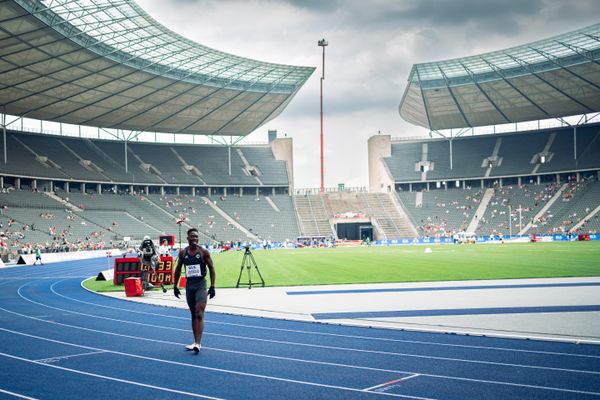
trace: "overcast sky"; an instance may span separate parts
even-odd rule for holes
[[[267,129],[277,129],[281,137],[285,134],[294,140],[294,172],[296,188],[317,188],[320,184],[319,149],[319,86],[322,52],[316,41],[324,37],[327,41],[324,89],[325,186],[368,186],[367,139],[379,131],[393,137],[424,135],[426,131],[403,121],[399,115],[398,108],[412,64],[466,56],[502,49],[546,38],[600,22],[600,0],[347,0],[136,0],[139,5],[164,26],[201,44],[237,55],[270,62],[318,67],[282,114],[249,136],[248,141],[267,141]]]

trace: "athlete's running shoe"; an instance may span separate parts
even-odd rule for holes
[[[199,353],[201,346],[200,344],[194,344],[196,343],[190,345],[186,345],[185,347],[187,351],[194,351],[196,354]]]

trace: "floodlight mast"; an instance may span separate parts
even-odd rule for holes
[[[324,39],[318,40],[318,46],[322,48],[322,75],[320,79],[320,193],[324,193],[324,158],[323,141],[324,143],[323,134],[323,82],[325,78],[325,48],[329,43]]]

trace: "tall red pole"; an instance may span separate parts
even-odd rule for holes
[[[322,48],[322,75],[320,79],[320,193],[324,193],[324,146],[323,123],[323,82],[325,78],[325,47],[329,43],[323,39],[318,41],[318,45]]]

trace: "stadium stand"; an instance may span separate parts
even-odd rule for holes
[[[454,234],[466,230],[481,199],[482,193],[481,189],[450,189],[448,190],[435,190],[419,192],[397,192],[396,194],[418,232],[420,237],[450,237]]]
[[[325,203],[323,196],[317,195],[296,195],[293,198],[296,209],[298,214],[301,236],[313,237],[317,236],[330,237],[334,237],[336,236],[330,221],[330,216]]]
[[[460,137],[452,139],[452,168],[450,168],[450,147],[448,139],[423,139],[419,144],[412,140],[396,140],[391,143],[391,157],[383,159],[395,182],[432,182],[444,180],[463,180],[536,175],[554,173],[566,173],[572,171],[598,168],[598,154],[600,154],[600,123],[587,126],[578,127],[575,134],[571,127],[534,131],[533,132]],[[420,161],[426,161],[432,164],[428,171],[416,171],[415,164]],[[545,163],[540,162],[540,154],[546,154]]]
[[[526,225],[557,192],[561,185],[554,183],[555,184],[537,185],[511,185],[495,188],[495,192],[483,217],[479,224],[477,231],[478,235],[503,235],[516,234]]]
[[[545,233],[569,233],[572,227],[576,225],[581,219],[586,217],[593,208],[598,206],[600,198],[600,184],[586,181],[570,182],[562,193],[559,200],[553,203],[551,207],[539,218],[535,221],[533,228],[536,232]]]
[[[430,138],[390,141],[384,150],[385,135],[378,135],[383,154],[374,154],[378,170],[369,193],[329,193],[289,196],[294,186],[291,151],[283,157],[276,145],[237,145],[238,140],[281,113],[315,68],[271,64],[218,52],[181,38],[147,18],[144,12],[127,1],[102,5],[86,2],[48,3],[41,14],[32,3],[7,1],[2,4],[14,14],[10,21],[0,21],[7,38],[23,45],[19,57],[0,56],[0,62],[12,71],[0,96],[4,114],[112,129],[112,139],[88,138],[55,135],[20,132],[9,122],[6,138],[7,160],[1,167],[0,254],[30,252],[37,244],[53,250],[123,246],[126,236],[135,241],[147,234],[156,235],[198,226],[204,242],[285,241],[303,237],[335,238],[334,224],[341,214],[372,224],[377,239],[451,236],[459,231],[472,230],[481,235],[595,231],[600,227],[600,125],[595,114],[599,110],[596,57],[600,24],[554,38],[489,54],[414,65],[399,110],[405,120],[430,130]],[[78,66],[69,64],[59,77],[53,70],[30,69],[30,58],[52,66],[65,51],[86,58],[93,54],[89,73],[80,78]],[[99,29],[90,20],[114,27],[113,15],[131,16],[139,21],[119,41],[104,45],[106,27]],[[565,123],[569,113],[587,113],[577,124],[519,132],[517,122],[556,117]],[[225,136],[206,145],[177,143],[177,134]],[[67,46],[66,50],[42,44],[14,27],[27,27]],[[156,39],[178,59],[160,55],[138,40],[160,31]],[[138,140],[144,129],[173,136],[173,143],[150,143]],[[513,125],[516,132],[475,135],[475,127],[486,125]],[[57,88],[32,89],[26,82],[51,80]],[[200,66],[217,66],[211,74],[197,73]],[[85,22],[86,32],[68,28]],[[186,55],[190,65],[181,65],[179,55]],[[88,100],[79,95],[81,90],[91,93]],[[93,72],[95,67],[108,71],[106,75]],[[110,75],[110,87],[101,83]],[[442,130],[460,130],[447,136]],[[72,40],[73,31],[84,39]],[[143,84],[149,78],[156,87]],[[99,43],[88,49],[85,43]]]
[[[218,206],[222,209],[232,218],[237,221],[253,233],[258,236],[259,240],[264,240],[281,242],[294,240],[299,236],[299,232],[295,214],[291,198],[286,195],[278,195],[270,197],[260,196],[233,196],[220,197],[216,202]]]

